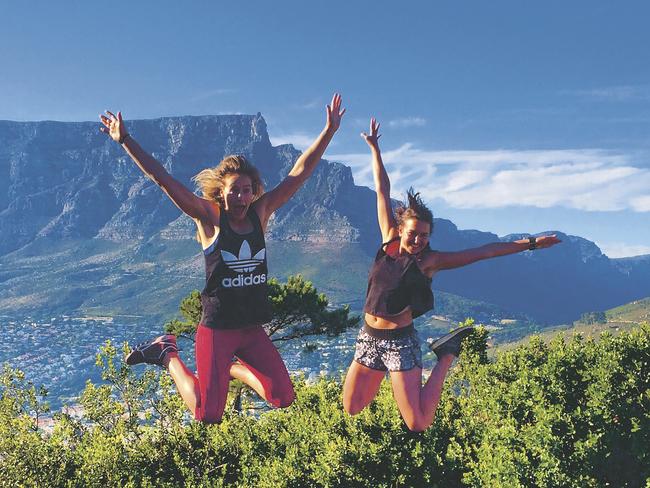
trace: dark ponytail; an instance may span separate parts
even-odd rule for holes
[[[412,187],[407,192],[407,205],[401,204],[395,211],[395,216],[398,224],[401,226],[408,220],[413,218],[430,224],[430,234],[433,230],[433,215],[430,209],[425,204],[420,196],[419,192],[416,193]]]

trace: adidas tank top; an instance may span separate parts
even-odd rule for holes
[[[216,240],[204,253],[206,272],[206,285],[201,293],[202,313],[201,323],[205,326],[216,329],[237,329],[266,323],[271,320],[272,313],[268,296],[267,277],[268,271],[264,236],[259,218],[256,212],[251,207],[246,215],[253,224],[253,230],[246,234],[237,234],[230,226],[225,212],[221,212],[219,234]]]

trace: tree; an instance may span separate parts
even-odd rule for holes
[[[590,325],[600,323],[606,323],[607,321],[605,312],[599,311],[595,311],[593,312],[587,312],[582,314],[579,321],[585,324]]]
[[[318,292],[311,282],[306,280],[300,275],[288,276],[286,283],[282,283],[273,277],[268,283],[270,300],[272,307],[273,318],[266,328],[271,340],[275,342],[281,342],[316,335],[327,335],[332,337],[340,334],[349,328],[356,326],[360,317],[355,315],[350,316],[350,310],[348,305],[338,308],[332,308],[326,295]],[[196,327],[200,320],[202,311],[199,291],[195,290],[182,300],[179,309],[184,320],[173,319],[165,324],[165,332],[193,340],[196,332]]]

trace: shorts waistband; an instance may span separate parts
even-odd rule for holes
[[[413,333],[415,329],[413,323],[411,323],[404,327],[393,329],[381,329],[372,327],[365,322],[363,326],[363,331],[372,337],[379,339],[397,339],[405,337]]]

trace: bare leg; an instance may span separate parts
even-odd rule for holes
[[[168,353],[164,361],[164,366],[169,372],[176,385],[178,391],[180,395],[189,409],[194,412],[200,401],[200,391],[197,377],[191,372],[178,356],[178,353]],[[263,386],[259,379],[247,368],[239,363],[233,363],[230,369],[230,374],[233,378],[241,380],[253,389],[258,395],[266,400]]]
[[[240,380],[249,386],[262,398],[268,402],[263,384],[253,372],[239,362],[233,363],[230,369],[230,374],[232,378]]]
[[[196,408],[200,403],[200,393],[198,379],[187,367],[178,356],[176,352],[169,352],[164,359],[163,365],[169,372],[176,385],[178,391],[184,402],[193,414],[196,410]]]
[[[454,359],[454,355],[446,354],[439,360],[425,384],[422,386],[422,368],[415,368],[408,371],[390,372],[393,393],[402,416],[408,428],[413,431],[425,431],[433,422],[437,407],[441,397],[442,388],[448,371]]]
[[[369,368],[355,361],[353,361],[347,373],[343,388],[343,405],[346,412],[351,415],[357,414],[373,401],[379,390],[381,383],[385,376],[385,372]]]
[[[292,383],[285,365],[278,351],[262,327],[258,327],[248,331],[246,344],[236,350],[235,355],[239,362],[230,365],[230,375],[241,380],[253,388],[259,395],[276,408],[286,408],[295,400],[295,394]]]

